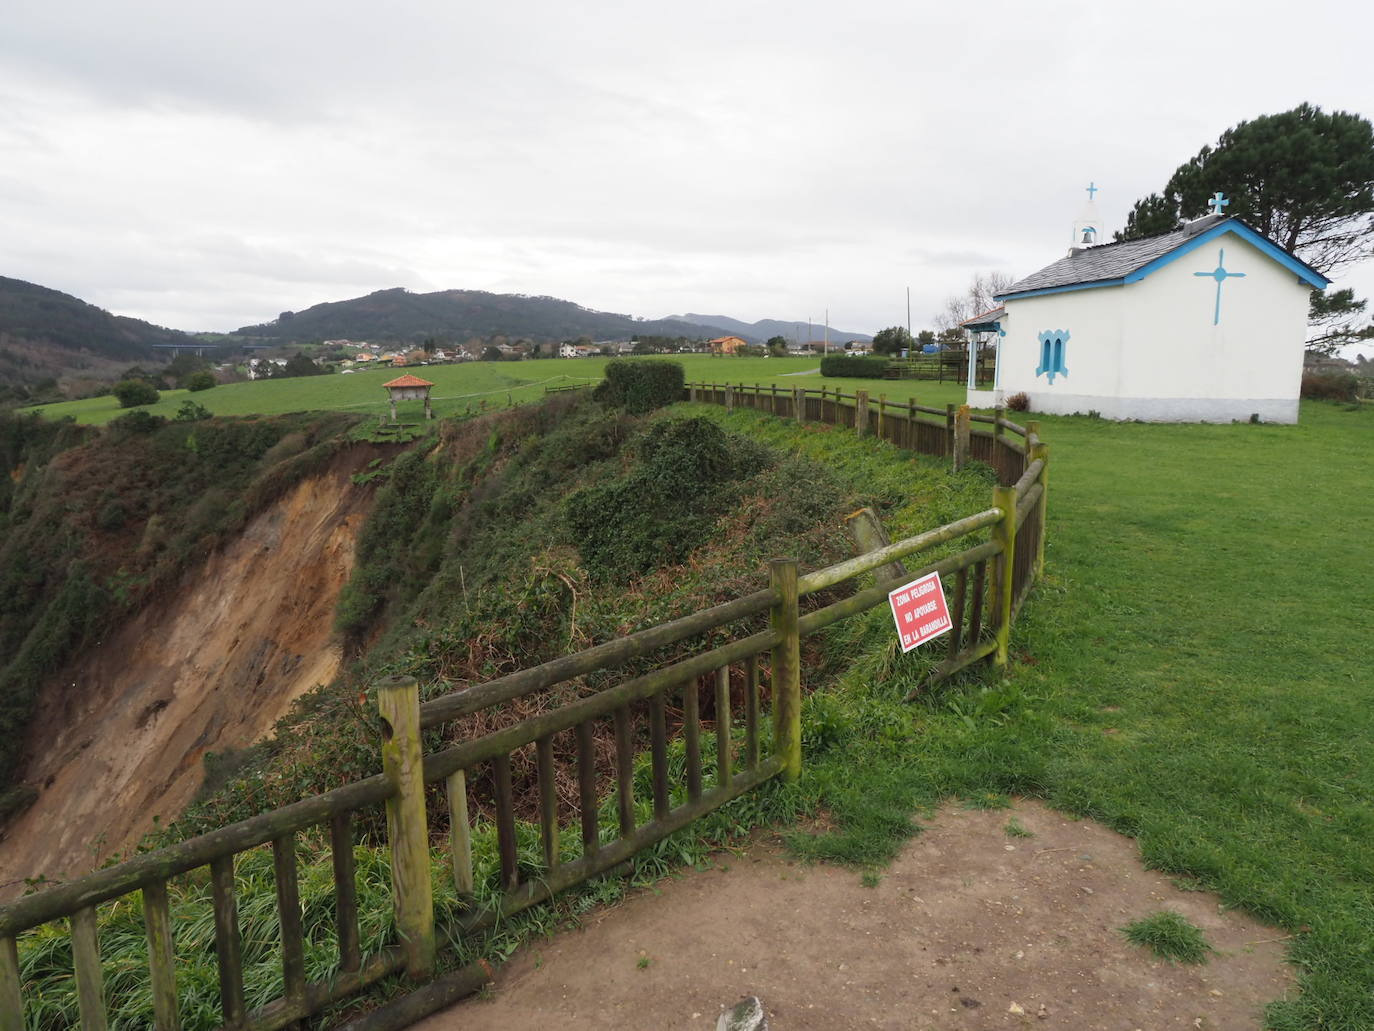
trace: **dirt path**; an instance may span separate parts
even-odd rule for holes
[[[711,870],[690,873],[589,918],[584,928],[526,948],[501,970],[489,998],[474,998],[418,1024],[419,1031],[533,1028],[712,1029],[721,1008],[753,993],[762,998],[772,1030],[857,1028],[918,1029],[1043,1027],[1073,1029],[1239,1029],[1260,1027],[1262,1007],[1288,990],[1292,980],[1283,959],[1282,933],[1220,908],[1214,895],[1177,890],[1168,877],[1142,869],[1134,842],[1090,821],[1073,821],[1036,803],[1021,802],[1013,814],[1034,837],[1008,836],[1008,811],[945,810],[869,889],[855,871],[794,863],[773,843],[759,843],[740,855],[721,854]],[[1165,907],[1179,911],[1200,927],[1217,954],[1200,968],[1164,964],[1120,937],[1120,926]]]

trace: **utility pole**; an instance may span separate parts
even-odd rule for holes
[[[829,327],[828,312],[828,307],[825,311],[825,331],[823,349],[823,354],[828,354],[828,331]]]
[[[910,303],[910,289],[908,285],[906,289],[907,299],[908,333],[909,337],[912,336],[911,306]]]

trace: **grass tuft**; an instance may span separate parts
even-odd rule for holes
[[[1133,944],[1147,948],[1156,956],[1167,961],[1191,964],[1201,964],[1207,961],[1209,953],[1215,951],[1206,941],[1200,929],[1179,913],[1169,910],[1162,910],[1124,926],[1121,930],[1126,939]]]
[[[1004,828],[1005,833],[1010,837],[1021,838],[1031,838],[1035,836],[1035,833],[1024,827],[1016,817],[1012,816],[1008,821]]]

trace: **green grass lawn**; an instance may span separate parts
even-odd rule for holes
[[[388,367],[344,374],[227,384],[193,394],[183,390],[164,391],[160,400],[144,410],[171,417],[188,397],[218,416],[269,415],[316,410],[342,410],[381,415],[390,410],[382,384],[406,371],[436,383],[431,395],[436,416],[445,417],[542,399],[547,387],[600,380],[607,358],[587,359],[546,359],[517,362],[481,362],[396,369]],[[824,386],[840,385],[847,394],[858,388],[904,399],[914,393],[924,402],[939,404],[962,400],[962,388],[952,384],[913,382],[821,379],[818,372],[819,358],[759,358],[682,355],[668,357],[684,365],[688,381]],[[80,423],[103,424],[123,413],[113,397],[108,396],[42,406],[36,410],[53,419],[71,415]],[[419,401],[400,404],[398,414],[402,419],[419,417],[423,409]]]
[[[1003,682],[972,680],[936,693],[918,707],[915,728],[901,730],[899,694],[891,688],[892,649],[871,643],[891,629],[878,613],[857,669],[837,691],[853,700],[857,732],[810,764],[811,792],[839,821],[834,835],[797,842],[804,851],[864,862],[882,860],[906,832],[902,814],[955,793],[989,805],[1012,793],[1035,794],[1070,812],[1091,816],[1136,837],[1147,862],[1283,928],[1302,991],[1270,1008],[1271,1025],[1280,1028],[1374,1028],[1374,556],[1373,410],[1304,402],[1298,426],[1121,424],[1078,417],[1041,420],[1052,454],[1047,580],[1038,586],[1014,631],[1014,663]]]

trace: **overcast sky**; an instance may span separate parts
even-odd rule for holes
[[[918,329],[978,270],[1024,275],[1062,256],[1090,179],[1108,228],[1119,228],[1135,198],[1161,187],[1174,168],[1239,120],[1309,102],[1374,117],[1373,8],[1352,2],[1076,3],[826,2],[562,3],[146,2],[7,0],[0,24],[0,273],[69,292],[102,307],[180,329],[221,331],[381,288],[467,288],[560,296],[594,308],[655,318],[684,311],[818,321],[863,332],[906,321],[906,287]],[[1374,270],[1363,266],[1343,282],[1374,293]]]

